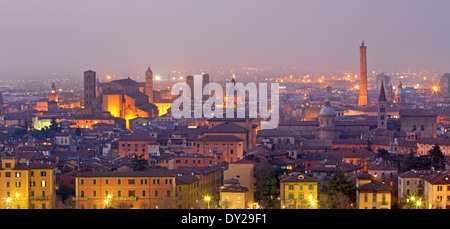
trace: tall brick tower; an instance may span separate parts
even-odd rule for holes
[[[85,109],[91,107],[92,107],[93,104],[92,103],[96,96],[96,72],[92,71],[93,70],[89,70],[85,72],[84,73],[84,107]]]
[[[360,47],[360,78],[359,95],[358,106],[361,107],[367,107],[368,103],[367,88],[367,69],[366,50],[366,46],[364,42],[365,41],[363,41]]]
[[[385,93],[384,84],[384,83],[382,80],[381,86],[380,93],[378,101],[378,128],[386,129],[387,131],[387,112],[386,107],[387,109],[387,101]]]
[[[149,66],[147,72],[146,70],[145,87],[145,93],[148,97],[149,103],[153,103],[154,102],[153,89],[153,75],[152,71]]]

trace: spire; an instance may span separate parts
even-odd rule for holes
[[[148,68],[146,72],[147,73],[152,73],[152,71],[149,65]]]
[[[382,80],[381,88],[380,90],[379,101],[386,101],[386,98],[384,86],[384,81]]]

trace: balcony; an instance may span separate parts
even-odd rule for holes
[[[44,201],[49,200],[53,197],[45,196],[33,196],[29,197],[29,200],[34,201]]]
[[[135,197],[114,197],[113,200],[118,201],[135,201],[138,199]]]

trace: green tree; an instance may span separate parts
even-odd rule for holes
[[[437,144],[433,146],[433,148],[428,151],[428,155],[430,162],[430,166],[435,168],[438,169],[445,169],[445,157],[442,152],[439,145]]]
[[[412,151],[405,157],[404,164],[404,171],[409,171],[415,169],[417,169],[418,163],[418,159],[413,151]]]
[[[136,156],[138,155],[134,154],[133,155],[131,159],[132,164],[133,168],[133,171],[144,171],[146,168],[148,162],[144,157],[144,155]]]
[[[64,202],[69,198],[72,196],[75,196],[75,189],[72,188],[64,184],[61,184],[56,191],[56,194],[61,196],[61,200]]]
[[[265,175],[257,182],[257,190],[259,198],[260,204],[263,208],[274,208],[277,202],[277,197],[279,194],[279,190],[277,187],[277,181],[276,179],[272,177],[272,173],[268,170]]]
[[[332,197],[336,196],[340,193],[348,197],[350,201],[356,201],[356,195],[355,197],[356,189],[356,188],[352,181],[350,181],[348,176],[345,176],[345,174],[341,172],[340,173],[336,173],[326,182],[326,186],[328,190],[328,195]]]

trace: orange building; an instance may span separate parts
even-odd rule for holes
[[[168,162],[168,169],[176,169],[179,167],[187,166],[196,167],[212,166],[220,164],[220,160],[211,156],[195,155],[177,155],[167,160],[169,161]]]
[[[148,159],[150,155],[153,151],[153,147],[157,147],[156,146],[155,144],[157,139],[153,137],[146,133],[136,132],[134,134],[122,136],[118,141],[119,147],[119,156],[122,157],[133,154],[135,154],[138,156],[142,156],[146,159]]]
[[[76,200],[76,207],[80,209],[98,209],[109,208],[132,209],[172,209],[179,205],[176,198],[176,175],[166,170],[151,170],[140,172],[88,172],[80,174],[76,178],[76,197],[73,199]]]
[[[342,160],[346,163],[362,166],[364,173],[368,171],[367,165],[368,167],[368,159],[377,154],[374,152],[370,151],[365,148],[358,149],[346,148],[339,148],[337,149],[331,150],[324,153],[326,155],[328,155],[333,156]]]
[[[196,143],[199,148],[199,153],[205,156],[211,156],[216,158],[220,161],[225,161],[231,163],[239,160],[242,158],[244,151],[244,145],[245,143],[243,139],[233,135],[208,135],[198,139]]]
[[[74,123],[69,127],[74,128],[82,128],[93,129],[93,125],[100,123],[110,124],[117,125],[120,127],[125,127],[125,121],[122,119],[109,116],[111,115],[104,114],[106,115],[91,115],[77,116],[72,118],[64,119],[59,120],[62,121],[68,121]]]

